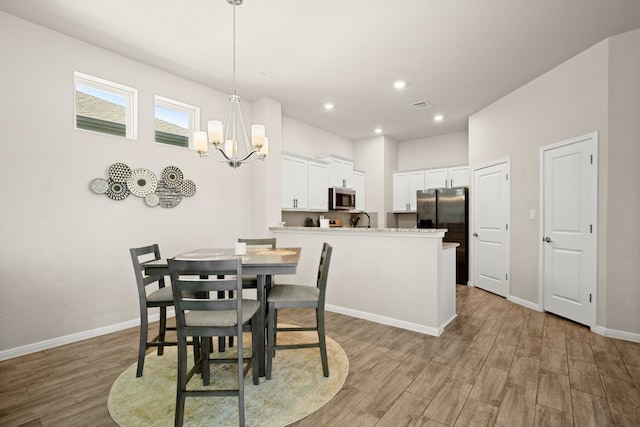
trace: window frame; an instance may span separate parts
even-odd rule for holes
[[[73,117],[74,123],[74,129],[84,131],[119,137],[121,136],[89,129],[82,128],[77,126],[77,102],[76,98],[77,86],[81,85],[112,94],[125,98],[126,103],[125,108],[125,139],[137,140],[138,132],[137,114],[138,108],[138,90],[134,88],[130,87],[104,79],[76,71],[74,73],[74,113]]]
[[[160,144],[183,148],[194,149],[193,133],[200,128],[200,107],[189,104],[159,95],[154,95],[154,107],[153,111],[154,115],[154,142]],[[189,119],[188,122],[188,142],[187,147],[183,147],[176,145],[156,140],[156,134],[157,130],[155,126],[156,114],[155,109],[158,106],[168,109],[187,114]]]

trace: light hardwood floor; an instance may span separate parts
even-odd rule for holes
[[[457,286],[458,318],[448,326],[441,337],[434,337],[327,312],[327,333],[343,347],[350,360],[349,374],[342,391],[322,408],[294,425],[298,427],[315,426],[533,426],[640,426],[640,344],[602,337],[581,326],[550,314],[533,311],[476,288]],[[106,402],[111,385],[121,372],[136,361],[137,328],[128,330],[0,362],[0,426],[115,426],[108,414]],[[311,319],[307,313],[297,310],[282,310],[278,321],[295,324]]]

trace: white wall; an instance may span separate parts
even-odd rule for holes
[[[468,147],[468,132],[465,131],[408,141],[398,142],[398,153],[397,170],[403,170],[417,169],[464,164],[468,163],[469,150]]]
[[[165,256],[198,247],[217,245],[228,246],[249,228],[245,224],[251,209],[251,163],[235,170],[209,159],[200,159],[193,151],[154,143],[153,96],[157,94],[201,106],[203,121],[224,115],[227,104],[227,95],[40,27],[0,12],[0,55],[3,59],[0,74],[3,93],[0,99],[0,203],[2,210],[0,254],[0,351],[130,321],[139,317],[135,283],[128,248],[158,242]],[[74,130],[74,71],[80,71],[139,89],[139,136],[138,141]],[[96,177],[106,177],[108,166],[116,162],[123,162],[133,167],[145,167],[159,175],[165,166],[176,165],[197,185],[197,193],[173,209],[151,208],[135,196],[116,202],[89,190],[89,182]],[[245,119],[251,120],[250,110],[245,106]]]
[[[286,116],[282,116],[282,151],[292,153],[311,158],[323,157],[329,155],[336,155],[350,159],[354,159],[353,145],[352,141],[323,130],[314,127]],[[355,168],[360,168],[357,164]]]
[[[609,329],[640,333],[640,316],[636,313],[640,294],[636,285],[639,272],[637,244],[632,242],[640,233],[639,193],[629,188],[628,184],[640,182],[637,168],[640,158],[638,147],[640,96],[638,77],[640,70],[640,30],[599,43],[470,117],[469,124],[469,162],[472,166],[507,157],[511,158],[511,295],[537,304],[539,285],[538,233],[539,223],[528,219],[529,210],[539,207],[539,147],[595,131],[599,131],[598,284],[598,324]]]

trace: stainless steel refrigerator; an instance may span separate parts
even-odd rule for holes
[[[448,229],[443,240],[447,242],[460,243],[456,250],[456,283],[466,285],[468,281],[468,253],[467,249],[468,235],[468,213],[469,199],[467,187],[459,187],[455,188],[432,189],[417,192],[417,228],[431,228]]]

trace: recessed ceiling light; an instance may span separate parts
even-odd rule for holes
[[[375,128],[374,131],[377,135],[378,134],[382,133],[382,129],[380,128]]]
[[[402,80],[398,80],[394,82],[393,81],[393,86],[397,89],[401,89],[405,87],[406,86],[406,82]]]
[[[435,115],[434,118],[434,120],[439,122],[443,120],[443,115]]]
[[[334,108],[334,104],[328,102],[324,104],[324,108],[327,110],[332,110]]]

